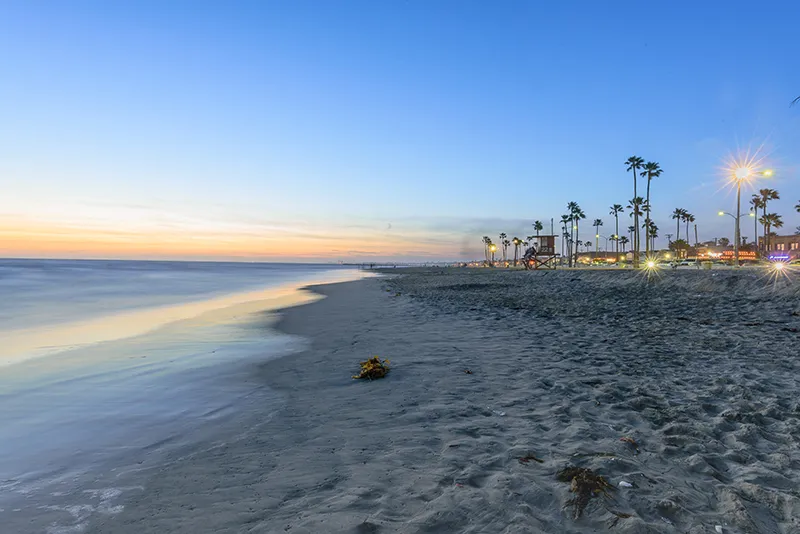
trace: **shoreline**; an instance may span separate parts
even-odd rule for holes
[[[148,475],[179,456],[227,435],[236,435],[239,415],[258,411],[267,414],[280,408],[282,398],[253,378],[255,363],[299,351],[306,341],[274,330],[275,311],[317,300],[319,296],[299,289],[319,280],[314,276],[302,284],[284,284],[252,294],[260,300],[239,302],[239,293],[227,301],[228,307],[210,306],[197,316],[177,318],[145,334],[88,345],[55,355],[30,359],[3,367],[0,395],[3,401],[0,411],[0,522],[7,530],[20,533],[81,532],[98,516],[116,514],[131,495],[144,490]],[[334,281],[355,276],[336,272],[327,279]]]
[[[304,351],[253,366],[254,380],[283,397],[282,408],[267,419],[257,410],[241,415],[239,435],[226,435],[161,467],[117,516],[97,519],[87,532],[101,534],[176,532],[409,532],[593,532],[610,530],[627,533],[708,532],[791,532],[800,526],[800,498],[792,488],[800,473],[800,394],[796,380],[800,363],[778,351],[797,337],[792,330],[800,325],[796,287],[781,295],[749,289],[750,277],[677,275],[648,286],[634,276],[611,277],[590,273],[505,273],[428,269],[398,276],[308,287],[328,298],[282,311],[277,329],[311,339]],[[592,498],[581,518],[573,518],[569,485],[556,480],[556,472],[568,465],[592,468],[615,486],[608,498]],[[351,380],[361,361],[375,354],[393,361],[388,378],[369,382]],[[542,461],[521,463],[528,454]]]

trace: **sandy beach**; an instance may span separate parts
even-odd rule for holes
[[[434,269],[313,288],[328,299],[284,311],[279,329],[311,340],[306,351],[253,367],[257,380],[283,397],[280,411],[243,413],[234,432],[216,436],[205,445],[173,454],[165,463],[129,482],[144,488],[124,502],[119,514],[94,517],[88,532],[105,534],[183,532],[402,533],[445,532],[649,532],[781,533],[800,532],[800,392],[797,353],[800,306],[796,284],[773,284],[753,271],[668,272],[650,281],[634,272],[506,272]],[[605,477],[614,489],[592,499],[578,519],[570,505],[570,484],[556,480],[558,471],[569,465],[588,468]],[[392,361],[388,378],[370,382],[351,380],[360,361],[375,354]]]

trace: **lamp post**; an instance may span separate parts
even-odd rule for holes
[[[739,222],[741,217],[749,215],[751,217],[755,217],[754,211],[750,211],[749,214],[739,214],[739,207],[737,201],[737,217],[728,212],[720,211],[718,213],[719,216],[727,215],[731,217],[735,220],[735,230],[734,249],[735,267],[739,268],[739,257],[740,235],[740,227]],[[737,197],[738,199],[738,192]]]
[[[745,165],[733,169],[732,176],[732,180],[736,182],[737,196],[737,209],[735,219],[735,247],[734,251],[735,267],[739,269],[740,228],[741,208],[741,186],[743,181],[747,181],[754,176],[763,176],[767,177],[772,176],[772,170],[756,171],[749,166]],[[726,212],[719,212],[723,214]]]
[[[596,234],[596,240],[599,240],[599,238],[603,238],[605,241],[604,248],[605,246],[605,251],[607,254],[608,250],[608,241],[612,236],[609,237],[598,234]],[[597,245],[596,248],[599,248]]]

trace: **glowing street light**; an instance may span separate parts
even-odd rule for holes
[[[742,182],[749,183],[750,180],[757,176],[771,177],[773,173],[771,169],[760,171],[753,168],[753,163],[749,161],[743,163],[736,163],[732,164],[731,181],[736,184],[737,194],[737,210],[735,216],[726,212],[719,212],[720,215],[728,214],[735,218],[734,259],[736,269],[740,267],[739,263],[740,233],[741,203],[741,188]]]

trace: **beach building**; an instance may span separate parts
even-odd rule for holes
[[[769,249],[766,256],[775,257],[780,257],[781,259],[792,260],[800,258],[800,235],[771,236],[769,239]],[[763,251],[764,243],[764,237],[759,237],[759,246]]]

